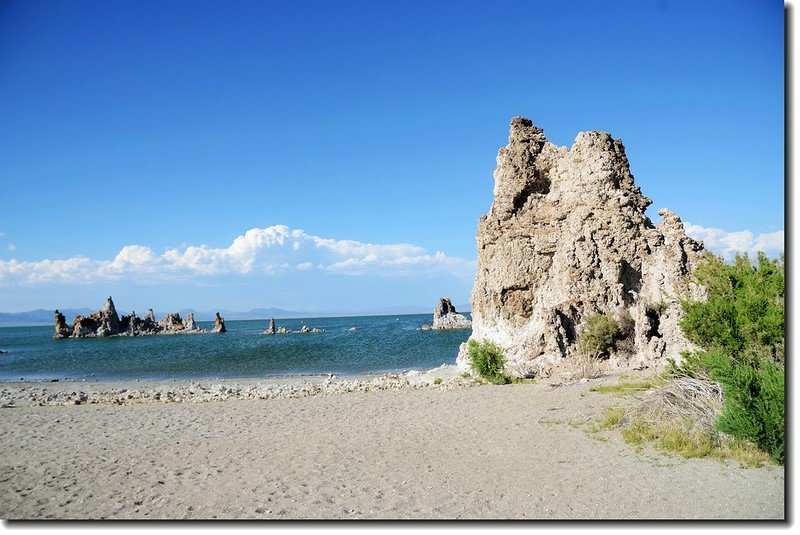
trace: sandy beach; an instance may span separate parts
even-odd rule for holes
[[[638,452],[623,442],[617,430],[595,435],[588,430],[591,419],[599,417],[604,407],[633,403],[633,398],[590,392],[592,386],[617,381],[615,377],[555,386],[543,379],[535,384],[496,386],[468,384],[450,367],[392,382],[384,380],[385,389],[331,388],[331,383],[354,385],[353,379],[314,378],[311,382],[330,386],[291,396],[291,387],[269,400],[250,397],[249,392],[265,392],[288,381],[236,383],[238,389],[185,384],[129,385],[102,383],[2,383],[5,408],[0,409],[0,516],[4,519],[725,519],[783,519],[785,515],[783,467],[742,468],[736,463],[702,459],[689,461],[648,450]],[[116,392],[126,389],[193,389],[196,398],[204,392],[221,392],[226,401],[170,402],[164,398],[133,398],[113,403],[109,394],[100,402],[97,391]],[[83,388],[89,400],[75,405],[68,395]],[[294,379],[295,393],[310,379]],[[24,401],[40,402],[50,396],[52,403],[34,406]]]

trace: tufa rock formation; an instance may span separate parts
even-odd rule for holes
[[[224,320],[220,315],[219,312],[216,312],[215,322],[214,323],[213,332],[218,333],[225,333],[226,331]]]
[[[449,298],[441,297],[438,306],[434,310],[434,320],[440,319],[444,316],[451,314],[456,314],[457,312],[450,299]]]
[[[206,331],[197,327],[192,313],[188,315],[187,321],[182,320],[179,314],[168,314],[162,321],[156,322],[152,308],[144,319],[138,318],[134,312],[129,315],[123,315],[120,320],[112,299],[110,296],[104,306],[88,316],[76,315],[71,329],[67,324],[63,315],[57,309],[54,315],[55,331],[54,338],[72,338],[119,336],[132,336],[156,334],[169,334],[185,332],[197,333]]]
[[[116,335],[121,332],[121,325],[120,320],[111,297],[109,297],[101,309],[92,313],[88,316],[76,315],[73,321],[73,327],[71,337],[80,337],[93,336],[102,337]],[[58,337],[58,317],[56,317],[56,337]]]
[[[276,334],[289,334],[322,333],[326,330],[314,327],[309,327],[303,324],[299,330],[292,330],[283,326],[276,328],[274,317],[269,320],[268,328],[261,334],[275,335]]]
[[[477,235],[478,270],[471,298],[473,325],[472,340],[491,340],[503,348],[507,361],[507,373],[522,376],[550,375],[552,367],[577,355],[577,344],[589,314],[609,313],[621,328],[629,349],[627,357],[620,352],[608,362],[613,366],[662,367],[669,358],[680,361],[680,351],[692,347],[678,328],[682,313],[679,298],[704,299],[706,290],[688,279],[703,253],[702,245],[688,237],[679,218],[667,209],[658,213],[664,220],[655,226],[644,213],[651,203],[634,183],[622,142],[603,132],[580,132],[571,148],[554,146],[528,118],[512,118],[508,145],[500,149],[495,172],[494,200],[489,212],[480,218]],[[457,361],[461,369],[468,369],[467,344],[462,344]]]
[[[190,331],[193,330],[198,330],[198,327],[195,321],[193,313],[189,313],[186,320],[185,320],[183,324],[184,326],[184,330]]]
[[[464,329],[471,328],[471,321],[461,314],[458,313],[449,298],[442,297],[439,301],[439,305],[434,309],[433,316],[433,324],[420,327],[421,330],[435,330],[458,329]]]
[[[276,332],[275,322],[274,318],[271,318],[269,322],[268,327],[264,332],[264,334],[274,335]]]
[[[163,319],[158,322],[158,326],[161,331],[171,332],[192,331],[198,330],[193,313],[189,313],[186,320],[183,320],[178,312],[173,314],[167,314]]]
[[[65,318],[63,314],[56,309],[54,313],[55,331],[54,338],[65,338],[69,337],[72,332],[68,326]]]

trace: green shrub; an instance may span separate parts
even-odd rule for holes
[[[754,356],[783,363],[784,353],[785,327],[784,303],[785,299],[784,266],[782,259],[771,260],[760,252],[756,265],[752,264],[747,255],[738,255],[732,265],[727,265],[718,258],[708,255],[694,272],[698,282],[708,288],[709,293],[707,301],[687,301],[682,303],[685,314],[680,326],[689,340],[705,348],[717,347],[727,351],[730,356],[737,358]]]
[[[712,350],[701,355],[701,359],[711,378],[722,385],[724,393],[724,409],[716,423],[718,429],[737,438],[749,441],[771,455],[776,462],[783,464],[785,460],[785,378],[784,371],[776,364],[764,358],[757,368],[748,363],[741,363],[735,361],[719,350]]]
[[[433,384],[436,385],[438,385],[442,383],[443,382],[442,378],[438,377],[437,377],[433,380]]]
[[[732,265],[726,265],[720,259],[709,256],[698,266],[694,276],[709,290],[707,302],[682,302],[685,316],[680,325],[686,337],[705,350],[684,355],[680,366],[672,366],[672,374],[709,378],[723,385],[724,408],[715,424],[718,429],[740,440],[752,442],[781,464],[785,461],[785,374],[783,368],[785,356],[784,272],[783,259],[771,260],[760,253],[756,264],[751,263],[747,255],[737,256]]]
[[[666,375],[672,377],[685,377],[710,380],[709,371],[703,361],[704,352],[681,351],[681,358],[679,365],[671,358],[667,358],[667,365],[665,371]]]
[[[614,349],[616,353],[631,355],[636,354],[635,341],[635,329],[636,325],[628,309],[624,309],[619,318],[618,327],[619,331],[614,342]]]
[[[600,355],[607,354],[614,349],[616,340],[620,333],[619,327],[610,315],[606,314],[597,314],[586,317],[586,322],[587,326],[585,331],[581,334],[579,342],[579,351],[582,353],[599,357]]]
[[[487,340],[480,342],[470,339],[468,343],[468,356],[471,367],[474,372],[481,377],[494,384],[505,384],[509,382],[508,378],[503,374],[503,370],[505,363],[505,358],[503,354],[502,349],[492,342]]]

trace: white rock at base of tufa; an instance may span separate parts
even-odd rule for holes
[[[705,289],[692,282],[690,275],[703,254],[702,245],[688,237],[679,218],[666,208],[658,213],[664,220],[655,226],[644,213],[651,203],[634,183],[622,142],[603,132],[579,132],[571,148],[555,146],[529,119],[519,117],[512,119],[508,145],[499,151],[494,178],[494,199],[489,212],[480,218],[477,233],[478,270],[471,297],[473,341],[491,340],[503,349],[507,362],[506,372],[520,376],[548,375],[554,365],[577,355],[577,343],[589,314],[609,314],[629,331],[633,348],[624,365],[638,367],[661,367],[670,359],[680,361],[680,351],[694,347],[684,337],[678,325],[682,317],[681,298],[705,299]],[[457,360],[460,369],[469,369],[467,343],[462,344]]]

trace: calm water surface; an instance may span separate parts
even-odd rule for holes
[[[276,320],[276,326],[298,331],[302,325],[324,329],[322,333],[267,335],[261,334],[268,324],[265,320],[226,321],[227,334],[215,333],[72,339],[52,339],[53,326],[0,328],[0,350],[8,352],[0,355],[0,380],[89,379],[104,380],[253,378],[297,374],[321,374],[334,373],[342,375],[431,368],[444,364],[454,364],[460,344],[468,338],[471,330],[435,331],[419,331],[418,327],[433,320],[430,314],[417,315],[379,316]],[[213,322],[198,322],[199,326],[210,330]]]

